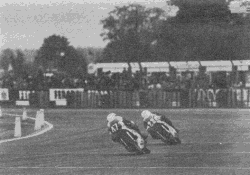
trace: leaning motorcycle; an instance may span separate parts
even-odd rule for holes
[[[150,130],[155,132],[153,133],[156,134],[158,138],[159,138],[165,143],[168,145],[174,145],[181,144],[181,140],[180,140],[178,131],[174,128],[168,124],[164,122],[160,121],[153,121],[155,122],[150,121],[148,126],[152,129]]]
[[[146,142],[144,138],[142,138],[142,143],[140,143],[144,145],[143,149],[138,146],[137,140],[136,142],[137,137],[130,131],[129,130],[125,125],[119,123],[115,123],[111,128],[111,130],[114,134],[115,131],[119,136],[120,142],[125,148],[128,152],[139,154],[147,154],[151,152],[146,148]]]

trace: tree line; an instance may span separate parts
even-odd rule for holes
[[[14,74],[18,77],[25,77],[55,70],[64,73],[73,77],[84,77],[87,73],[87,64],[90,62],[139,62],[165,61],[218,60],[240,60],[249,59],[250,49],[249,16],[243,16],[240,14],[232,14],[229,8],[229,2],[226,0],[169,0],[170,4],[179,8],[176,16],[172,17],[162,8],[148,8],[139,4],[131,4],[123,6],[116,6],[108,15],[108,16],[100,21],[104,31],[100,35],[103,39],[108,42],[105,48],[96,49],[94,48],[73,48],[66,37],[54,34],[44,39],[42,46],[37,50],[33,62],[25,62],[25,54],[20,50],[16,50],[6,49],[1,52],[1,65],[4,70],[8,70],[10,64],[12,65]]]
[[[129,62],[156,61],[189,61],[194,60],[198,61],[203,60],[222,60],[249,59],[250,48],[249,21],[249,16],[243,17],[243,14],[232,14],[229,8],[229,1],[223,0],[171,0],[172,5],[178,6],[179,10],[176,16],[169,18],[164,9],[158,8],[147,8],[138,4],[132,4],[125,6],[117,7],[109,13],[109,16],[101,21],[104,31],[101,35],[103,39],[109,41],[107,45],[104,49],[102,62]]]
[[[80,47],[74,48],[76,47],[71,46],[66,37],[54,34],[44,39],[42,46],[36,50],[29,50],[13,49],[7,48],[2,51],[0,57],[0,64],[5,73],[4,78],[14,78],[15,80],[20,79],[28,79],[29,76],[36,77],[40,77],[44,76],[44,73],[50,73],[55,72],[59,73],[75,78],[82,78],[86,76],[87,72],[87,65],[89,62],[93,62],[97,59],[101,60],[102,52],[102,48],[87,47],[85,48]]]

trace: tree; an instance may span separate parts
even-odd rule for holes
[[[73,46],[69,45],[68,39],[62,36],[53,35],[49,37],[44,39],[44,42],[42,46],[41,46],[35,59],[35,63],[37,64],[37,67],[42,66],[44,71],[45,70],[49,70],[56,69],[57,71],[67,73],[72,76],[76,76],[79,74],[79,70],[86,70],[86,62],[77,51]]]
[[[35,62],[39,65],[40,65],[45,69],[59,68],[58,65],[58,61],[59,63],[62,56],[64,56],[69,45],[68,39],[62,36],[57,35],[53,35],[46,38],[45,38],[43,43],[41,47],[39,49],[38,54],[35,58]]]
[[[2,68],[6,71],[8,70],[9,66],[13,61],[15,57],[15,54],[13,50],[9,48],[6,49],[5,48],[2,52],[1,57],[1,64]]]
[[[78,74],[78,70],[81,65],[80,64],[80,56],[77,52],[73,46],[68,46],[68,48],[67,48],[64,56],[58,61],[58,65],[59,71],[63,71],[68,73],[69,75],[76,76]]]
[[[14,73],[17,76],[15,77],[20,77],[20,78],[24,76],[24,66],[25,60],[24,55],[22,51],[18,49],[16,52],[17,56],[16,55],[15,59],[12,60],[12,62]]]
[[[101,61],[100,59],[99,62],[128,62],[129,64],[129,61],[126,56],[126,52],[123,49],[123,43],[120,41],[117,41],[113,42],[109,42],[104,49],[103,53],[103,57]],[[127,53],[129,53],[128,51]]]
[[[219,60],[230,60],[239,59],[239,55],[242,47],[240,40],[242,34],[241,29],[237,26],[233,26],[229,24],[224,24],[224,26],[219,26],[212,23],[208,24],[192,23],[186,23],[185,25],[181,23],[169,23],[162,29],[161,36],[156,45],[158,55],[157,56],[166,60],[164,61],[186,61]]]
[[[205,60],[228,60],[239,59],[243,55],[249,55],[246,46],[248,46],[247,42],[247,33],[243,29],[243,21],[239,16],[231,14],[228,5],[227,1],[207,0],[196,1],[194,0],[172,0],[173,4],[179,7],[179,10],[176,17],[166,20],[162,26],[158,36],[157,41],[154,47],[154,57],[162,61],[183,61],[198,60],[196,61]]]
[[[214,21],[220,22],[229,20],[231,16],[231,13],[228,6],[228,2],[225,0],[198,0],[200,1],[194,0],[172,0],[173,4],[179,7],[179,10],[176,17],[176,20],[183,22],[203,22],[207,23],[208,22]]]
[[[129,63],[132,62],[138,62],[139,64],[143,60],[150,60],[151,58],[150,47],[151,43],[155,40],[157,24],[159,24],[162,19],[164,15],[164,11],[159,8],[155,8],[147,9],[143,6],[136,4],[131,4],[126,6],[120,7],[115,7],[115,9],[109,13],[108,17],[101,21],[104,31],[101,35],[104,40],[109,40],[109,42],[104,50],[103,56],[106,61],[114,62],[121,61]]]
[[[88,63],[92,63],[99,62],[103,59],[102,56],[103,52],[103,48],[89,47],[83,48],[79,47],[75,49],[77,50],[77,51],[80,56]]]

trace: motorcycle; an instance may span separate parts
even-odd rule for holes
[[[111,127],[111,130],[116,132],[118,134],[120,141],[119,141],[125,148],[128,152],[135,153],[139,155],[142,154],[146,154],[150,153],[150,149],[149,151],[146,147],[146,142],[144,138],[142,138],[141,143],[141,144],[145,145],[141,149],[138,145],[137,140],[136,142],[137,137],[127,128],[122,124],[117,123]]]
[[[174,145],[181,144],[181,141],[179,137],[179,133],[176,129],[164,122],[156,121],[152,126],[151,124],[151,128],[157,136],[159,138],[165,143],[169,145]]]

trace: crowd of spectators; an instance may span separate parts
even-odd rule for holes
[[[149,74],[146,72],[142,72],[138,71],[134,73],[124,70],[123,72],[119,73],[103,72],[99,70],[98,75],[93,74],[89,74],[83,77],[71,78],[64,74],[56,73],[47,75],[47,74],[38,75],[37,77],[28,76],[22,79],[15,79],[9,75],[2,78],[1,85],[2,88],[20,89],[27,90],[47,90],[51,88],[83,88],[86,90],[126,90],[130,91],[139,90],[144,90],[148,89],[152,90],[156,89],[169,90],[181,89],[200,88],[224,88],[232,85],[230,78],[232,77],[231,74],[225,73],[212,78],[205,72],[184,72],[177,74],[173,73],[167,74],[163,72],[153,73]]]

